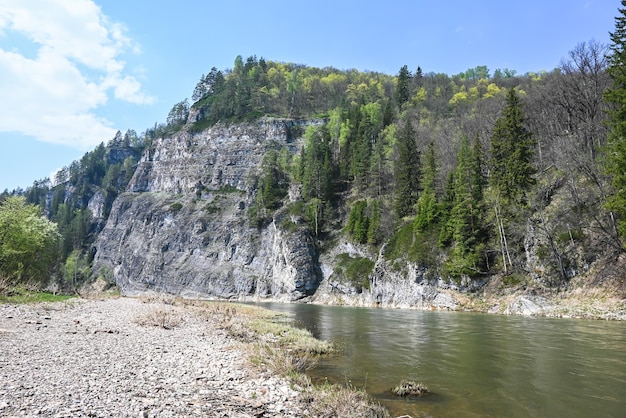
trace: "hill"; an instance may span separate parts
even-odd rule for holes
[[[57,265],[50,271],[62,287],[96,277],[117,283],[124,292],[162,291],[190,296],[255,297],[398,306],[567,314],[554,300],[562,295],[600,294],[621,300],[624,296],[622,244],[617,225],[619,213],[607,209],[606,202],[614,195],[612,180],[602,164],[608,142],[606,90],[611,86],[607,46],[591,42],[579,44],[557,70],[548,73],[516,75],[514,71],[479,67],[451,76],[401,68],[397,75],[303,66],[237,56],[232,70],[213,70],[201,77],[191,97],[174,105],[166,121],[138,135],[133,131],[118,135],[60,173],[54,183],[42,180],[23,192],[29,202],[40,206],[61,231]]]

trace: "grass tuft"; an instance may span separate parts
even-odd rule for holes
[[[180,312],[173,309],[156,308],[138,315],[133,321],[141,326],[153,326],[169,330],[179,326],[184,322],[184,317]]]
[[[403,380],[400,384],[391,389],[391,391],[394,395],[402,397],[415,396],[421,396],[429,393],[428,388],[422,383],[418,383],[411,381]]]
[[[386,418],[390,416],[387,410],[378,403],[373,402],[364,390],[356,388],[348,383],[346,386],[325,382],[324,384],[310,388],[307,392],[310,402],[310,408],[312,416],[329,418],[332,417],[356,417]]]

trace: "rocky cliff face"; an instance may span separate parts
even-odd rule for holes
[[[255,123],[230,126],[217,126],[198,134],[183,132],[170,138],[159,139],[143,156],[126,192],[116,199],[107,222],[97,241],[93,271],[116,282],[124,294],[136,294],[148,291],[160,291],[184,296],[230,298],[244,296],[270,296],[276,299],[297,300],[314,294],[321,279],[315,246],[307,228],[283,231],[275,222],[259,230],[248,222],[247,211],[254,201],[253,181],[265,152],[273,148],[286,147],[296,153],[301,143],[294,127],[318,121],[299,122],[288,120],[263,120]]]
[[[248,214],[257,194],[255,177],[259,174],[262,158],[267,151],[287,148],[294,154],[300,151],[304,125],[322,122],[266,119],[253,123],[228,126],[218,125],[196,135],[185,131],[171,137],[158,140],[142,157],[126,191],[115,200],[106,224],[98,237],[93,267],[94,273],[115,282],[124,294],[134,295],[146,292],[165,292],[181,296],[233,298],[267,297],[278,300],[308,300],[313,302],[426,309],[477,309],[468,305],[468,294],[489,286],[489,279],[477,280],[446,281],[420,265],[403,260],[386,261],[383,246],[378,254],[372,254],[367,247],[359,247],[340,238],[341,232],[324,243],[325,251],[321,256],[309,230],[296,219],[289,218],[284,209],[275,213],[272,221],[259,228],[250,222]],[[509,313],[544,312],[548,305],[542,300],[523,294],[524,299],[510,297],[507,302],[493,301],[479,309]],[[545,246],[546,238],[529,224],[525,244],[531,269],[540,280],[545,268],[531,256]],[[375,264],[370,273],[356,282],[346,277],[347,266],[341,266],[341,260],[364,260]],[[96,195],[88,205],[94,214],[102,217],[103,197]],[[292,202],[301,198],[295,188],[288,193]],[[584,261],[573,263],[575,251],[569,251],[570,266]],[[576,273],[571,268],[562,270],[569,276]]]

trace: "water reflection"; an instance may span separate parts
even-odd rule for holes
[[[322,361],[312,373],[314,379],[329,379],[338,382],[347,382],[364,387],[397,415],[445,417],[453,416],[478,417],[587,417],[591,416],[622,417],[626,408],[626,324],[614,322],[515,317],[461,313],[391,310],[291,304],[263,304],[268,308],[292,313],[297,324],[310,330],[318,338],[332,341],[340,348],[340,353]],[[411,401],[391,397],[388,390],[404,378],[424,382],[435,395]]]

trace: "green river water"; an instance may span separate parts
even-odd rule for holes
[[[618,322],[504,316],[470,313],[377,309],[298,304],[263,303],[264,307],[293,314],[297,325],[308,328],[317,338],[334,341],[339,353],[323,360],[309,373],[314,380],[348,384],[365,389],[396,416],[406,414],[419,417],[626,417],[626,323]],[[404,378],[424,383],[433,394],[415,399],[396,398],[388,392]]]

